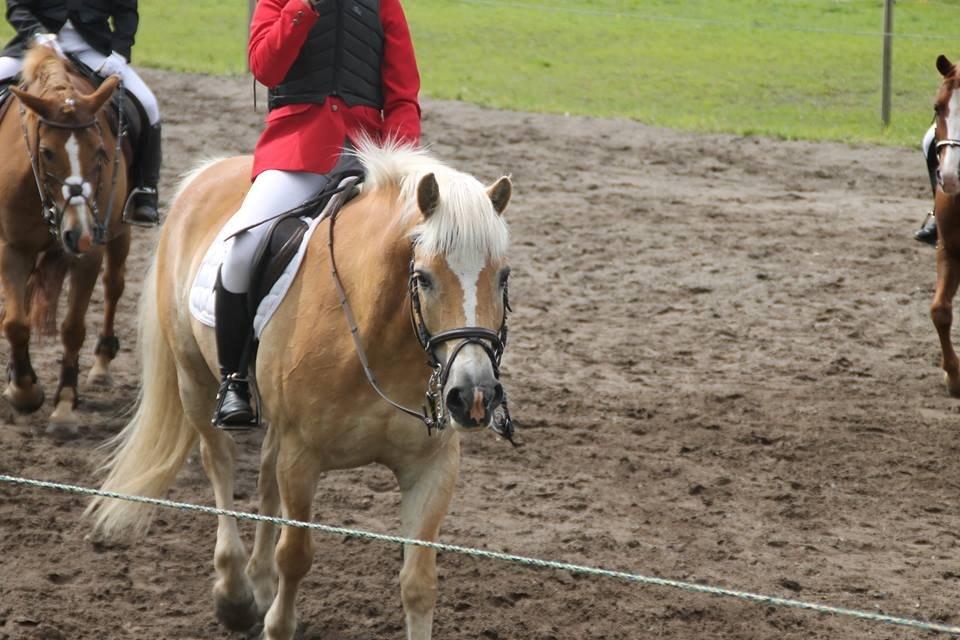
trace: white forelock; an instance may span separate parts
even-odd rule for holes
[[[413,229],[412,235],[418,247],[428,255],[456,256],[462,261],[484,263],[488,258],[499,259],[506,254],[509,243],[509,232],[503,217],[495,211],[485,186],[472,176],[455,170],[436,159],[426,150],[392,141],[379,145],[369,141],[361,141],[355,153],[367,171],[364,189],[375,189],[393,186],[399,187],[403,210],[399,222],[409,221],[412,217],[421,215],[417,203],[417,188],[422,178],[433,172],[439,187],[439,205],[432,215]]]

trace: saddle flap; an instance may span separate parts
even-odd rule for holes
[[[251,316],[254,316],[261,302],[271,290],[299,249],[309,225],[299,218],[289,217],[280,219],[273,223],[258,247],[253,259],[254,269],[250,290],[251,294],[248,298]]]

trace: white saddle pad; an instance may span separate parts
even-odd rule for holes
[[[210,327],[215,327],[215,283],[220,267],[233,243],[233,239],[224,240],[231,230],[229,221],[221,230],[205,254],[190,291],[189,306],[191,314],[201,323]],[[254,321],[255,335],[259,337],[288,291],[300,267],[312,234],[335,207],[339,207],[350,188],[345,188],[349,183],[357,181],[355,177],[350,177],[343,180],[339,186],[343,189],[332,197],[321,214],[315,218],[302,218],[309,225],[298,251],[269,292],[260,303]]]

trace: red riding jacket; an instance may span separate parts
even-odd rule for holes
[[[334,168],[346,138],[355,141],[363,134],[377,141],[390,137],[414,143],[418,143],[420,135],[419,76],[408,26],[399,0],[380,0],[380,18],[385,37],[381,71],[384,111],[361,105],[350,107],[339,96],[330,96],[321,104],[291,104],[277,107],[267,114],[266,126],[257,143],[254,156],[253,177],[268,169],[326,173]],[[270,89],[281,84],[297,57],[319,15],[300,0],[259,0],[252,20],[248,50],[250,68],[258,81]]]

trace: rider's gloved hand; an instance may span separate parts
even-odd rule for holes
[[[335,3],[335,0],[304,0],[312,9],[318,13],[322,14],[325,12],[330,11],[332,7]]]
[[[58,42],[55,34],[45,33],[39,33],[34,36],[34,45],[47,47],[53,50],[61,57],[66,57]]]
[[[98,75],[105,77],[116,74],[121,74],[127,65],[126,60],[122,54],[115,51],[105,58],[100,67],[95,70]]]

